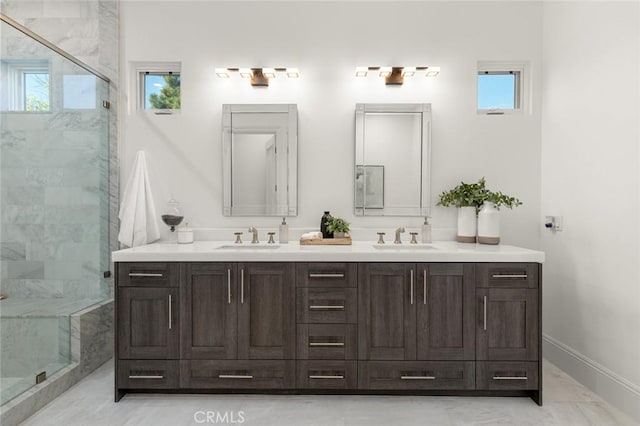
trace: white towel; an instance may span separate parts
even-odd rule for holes
[[[309,232],[303,234],[300,239],[303,240],[311,240],[322,239],[322,233],[320,232]]]
[[[155,206],[153,201],[147,169],[145,153],[142,151],[138,151],[123,196],[119,212],[120,228],[118,239],[121,243],[129,247],[134,247],[147,244],[160,239],[160,233],[157,221]]]

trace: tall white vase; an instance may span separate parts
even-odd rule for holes
[[[476,243],[476,237],[477,226],[476,217],[476,208],[472,206],[468,207],[458,207],[457,234],[456,241],[463,243]]]
[[[495,245],[500,243],[500,221],[499,212],[494,203],[489,202],[485,202],[478,214],[478,243],[485,244],[490,244]]]

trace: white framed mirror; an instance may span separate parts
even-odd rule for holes
[[[297,216],[297,108],[295,104],[224,104],[223,109],[222,131],[223,167],[223,216]]]
[[[356,215],[377,216],[429,216],[430,204],[431,138],[431,104],[356,104],[355,157],[354,180],[354,206]]]

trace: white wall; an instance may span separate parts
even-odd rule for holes
[[[469,181],[485,176],[490,186],[523,199],[524,207],[503,212],[503,242],[537,248],[539,239],[540,159],[539,69],[541,54],[541,4],[525,2],[435,2],[257,3],[128,1],[121,3],[122,73],[129,77],[128,64],[132,61],[182,61],[182,112],[168,117],[123,112],[121,158],[123,185],[137,150],[146,150],[151,169],[152,185],[159,210],[172,195],[181,202],[187,219],[193,227],[243,228],[250,224],[261,228],[278,226],[278,218],[227,218],[222,216],[221,171],[221,105],[227,103],[297,103],[299,112],[299,216],[288,220],[292,227],[317,227],[324,209],[361,227],[374,227],[368,238],[375,239],[375,227],[420,226],[421,218],[354,218],[353,209],[354,111],[356,102],[402,102],[433,103],[433,143],[432,206],[437,202],[437,195],[464,180]],[[502,116],[478,116],[475,110],[477,60],[530,60],[533,78],[533,114]],[[355,79],[355,66],[380,65],[436,65],[443,68],[439,78],[411,78],[401,87],[385,87],[381,79]],[[253,88],[244,79],[216,79],[213,68],[228,66],[296,66],[302,71],[300,80],[275,79],[267,89]],[[455,228],[455,209],[436,208],[433,212],[434,228]]]
[[[639,35],[640,12],[638,3],[561,2],[545,4],[543,40],[542,169],[542,213],[564,215],[565,231],[554,234],[545,231],[541,242],[547,258],[544,268],[544,309],[545,355],[581,381],[640,420],[640,219],[638,203],[640,189],[639,174]]]

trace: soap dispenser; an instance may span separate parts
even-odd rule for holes
[[[288,243],[288,238],[289,234],[288,225],[286,222],[286,218],[284,217],[283,216],[282,221],[282,222],[279,227],[279,243],[284,244]]]
[[[428,217],[425,217],[424,223],[423,223],[421,232],[422,236],[422,243],[431,243],[432,241],[431,229],[431,225],[428,221]]]

